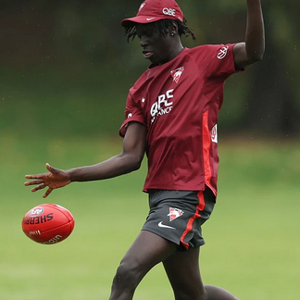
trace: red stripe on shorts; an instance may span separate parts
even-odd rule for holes
[[[204,196],[203,191],[199,191],[197,195],[199,200],[199,202],[197,206],[195,214],[190,218],[187,224],[187,228],[186,229],[182,235],[180,240],[181,242],[187,250],[189,248],[189,244],[185,242],[184,241],[184,240],[187,234],[192,230],[194,221],[197,218],[201,217],[200,213],[199,215],[199,211],[203,211],[205,207],[205,200]]]

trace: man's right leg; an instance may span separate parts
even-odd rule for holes
[[[113,282],[111,293],[109,300],[131,300],[137,286],[148,271],[157,264],[176,252],[178,246],[172,242],[168,241],[153,233],[146,231],[142,231],[132,245],[122,260],[118,268],[115,276]]]
[[[163,264],[174,292],[175,300],[180,300],[239,300],[227,291],[223,289],[213,286],[207,285],[203,285],[200,273],[199,266],[199,248],[195,248],[182,252],[178,252],[178,251],[164,261]]]
[[[219,287],[208,285],[204,285],[207,296],[206,300],[239,300],[227,291]]]

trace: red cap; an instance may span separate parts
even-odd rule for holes
[[[143,24],[155,22],[159,20],[166,19],[170,19],[179,20],[183,23],[184,16],[182,11],[176,1],[172,0],[145,0],[141,5],[137,14],[135,17],[124,19],[121,23],[122,26],[127,26],[129,22],[141,23]]]

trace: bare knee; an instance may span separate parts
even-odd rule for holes
[[[213,286],[207,285],[203,286],[198,286],[193,288],[191,287],[188,289],[180,289],[176,290],[175,295],[175,299],[178,300],[188,300],[192,299],[197,300],[238,300],[238,298],[234,297],[232,294],[225,290],[221,288]]]
[[[133,259],[124,259],[120,264],[116,272],[115,276],[113,280],[112,289],[112,293],[121,294],[125,293],[126,294],[133,294],[137,286],[140,282],[146,272],[143,268],[143,266]]]
[[[194,285],[193,287],[191,286],[188,288],[182,288],[182,287],[175,290],[174,289],[175,300],[192,300],[190,299],[197,300],[209,300],[209,298],[207,298],[205,289],[200,285]]]
[[[130,289],[134,290],[135,289],[139,282],[137,267],[133,266],[134,265],[127,263],[129,262],[121,262],[116,272],[115,276],[113,280],[113,288]]]
[[[220,299],[225,300],[240,300],[234,296],[229,292],[221,288],[214,286],[209,285],[205,285],[204,288],[205,292],[204,293],[204,298],[202,299],[209,300],[216,300]]]

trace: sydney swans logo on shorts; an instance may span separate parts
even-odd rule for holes
[[[170,207],[169,210],[169,214],[166,216],[170,216],[169,217],[170,222],[176,219],[184,214],[185,213],[181,210],[177,208],[174,208]]]
[[[229,47],[229,46],[224,47],[226,46],[222,47],[217,55],[217,58],[221,60],[222,59],[226,57]]]

